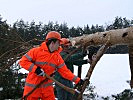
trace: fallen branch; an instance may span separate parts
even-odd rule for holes
[[[25,44],[29,44],[29,42],[35,41],[33,40],[35,39],[31,40],[27,42],[25,42],[17,47],[4,53],[0,56],[0,59],[7,54],[13,51],[14,51],[19,48],[25,45]]]
[[[49,79],[53,81],[62,88],[68,92],[69,92],[74,95],[75,94],[79,91],[74,90],[76,89],[70,88],[62,84],[56,80],[52,77],[45,73],[45,75],[46,79],[45,79],[35,86],[35,88],[34,88],[26,95],[22,98],[22,100],[26,100],[29,95],[31,94],[39,87],[45,82]]]
[[[38,84],[27,94],[23,97],[22,96],[22,100],[27,100],[27,97],[30,95],[38,88],[45,82],[48,80],[47,78],[45,79]]]
[[[129,61],[131,73],[131,76],[130,87],[133,88],[133,45],[129,45],[128,47],[129,57]]]
[[[86,87],[89,83],[90,78],[95,67],[97,63],[100,59],[106,50],[109,46],[109,40],[104,44],[106,45],[104,45],[100,48],[95,56],[95,60],[94,58],[92,62],[90,65],[90,67],[87,73],[86,77],[88,77],[88,81],[87,79],[82,86],[81,90],[80,91],[79,89],[80,93],[77,99],[78,100],[82,100],[82,95],[86,88]]]

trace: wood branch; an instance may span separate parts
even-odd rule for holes
[[[22,52],[13,56],[14,55],[10,56],[14,59],[11,59],[11,61],[7,63],[9,64],[5,64],[1,69],[0,67],[0,72],[5,71],[5,69],[11,68],[8,66],[12,66],[15,62],[21,58],[21,56],[25,54],[28,50],[23,52]]]
[[[57,80],[45,73],[45,76],[43,76],[47,78],[45,79],[38,84],[37,83],[36,87],[31,90],[28,94],[23,97],[22,96],[22,100],[27,100],[27,97],[30,95],[38,88],[45,82],[49,79],[53,81],[62,88],[68,92],[69,92],[74,95],[76,92],[77,91],[72,88],[70,88],[57,81]]]
[[[3,38],[0,37],[0,39],[8,41],[15,43],[19,43],[22,44],[24,42],[14,41],[16,40],[11,40]]]
[[[109,46],[109,40],[108,40],[105,45],[104,45],[100,48],[95,56],[97,58],[93,59],[93,60],[91,64],[90,63],[90,67],[86,75],[87,78],[88,76],[88,80],[85,81],[83,85],[81,90],[79,91],[81,92],[78,97],[77,100],[82,100],[82,95],[85,90],[87,85],[89,85],[89,81],[93,71],[97,63],[103,55],[105,51],[106,51]]]
[[[129,52],[128,50],[129,54],[129,61],[130,65],[131,75],[130,87],[133,88],[133,45],[129,45],[131,46],[128,46]]]
[[[44,75],[49,79],[53,81],[62,88],[68,92],[69,92],[74,95],[76,92],[76,90],[72,88],[70,88],[64,85],[56,80],[52,77],[51,77],[47,74]]]
[[[27,94],[23,97],[22,98],[21,100],[27,100],[27,97],[33,93],[36,89],[40,87],[43,83],[47,81],[49,79],[45,78],[47,79],[42,80],[40,83],[35,86],[35,88],[34,88]]]
[[[79,91],[74,90],[76,89],[70,88],[68,87],[59,82],[55,79],[46,73],[45,72],[45,76],[43,76],[47,78],[44,80],[38,84],[37,84],[35,88],[34,88],[26,95],[22,98],[22,99],[26,100],[29,95],[33,93],[36,89],[42,85],[46,80],[47,79],[49,79],[53,81],[62,88],[68,92],[69,92],[74,95],[75,94]],[[53,56],[51,54],[51,56],[48,61],[48,63]],[[45,64],[44,66],[46,66]],[[33,63],[34,63],[34,62],[33,61]],[[53,74],[54,74],[54,73],[53,72]],[[53,75],[52,74],[52,76],[53,76]]]
[[[4,56],[12,51],[14,51],[18,49],[19,48],[26,47],[26,49],[30,49],[32,46],[32,45],[28,43],[35,41],[33,40],[35,39],[31,40],[27,42],[22,42],[24,43],[15,48],[4,53],[5,54],[0,55],[0,59]],[[27,44],[30,46],[28,47],[24,46]]]
[[[82,43],[83,44],[84,42],[87,46],[94,45],[104,45],[110,35],[110,45],[129,45],[133,44],[133,27],[129,27],[129,28],[120,29],[107,31],[103,32],[98,32],[94,34],[79,36],[81,37],[76,37],[71,39],[70,41],[73,45],[75,45],[73,44],[78,45]]]

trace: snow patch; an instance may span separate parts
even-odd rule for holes
[[[130,89],[130,87],[128,83],[127,84],[127,80],[130,80],[131,75],[130,70],[128,54],[104,54],[100,60],[95,67],[91,77],[90,79],[90,83],[97,88],[94,89],[94,90],[98,95],[103,96],[111,96],[113,94],[117,94],[121,92],[126,89]],[[85,78],[87,72],[90,66],[91,65],[87,64],[82,66],[82,79]],[[77,75],[78,68],[76,65],[74,68],[74,74]]]

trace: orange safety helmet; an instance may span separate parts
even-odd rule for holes
[[[61,44],[65,44],[63,45],[70,43],[69,39],[65,38],[62,38],[61,40]]]
[[[54,38],[60,40],[61,42],[61,37],[60,33],[59,33],[55,31],[52,31],[48,32],[48,33],[46,37],[46,41],[47,40],[51,38]]]

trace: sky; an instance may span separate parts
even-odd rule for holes
[[[99,25],[104,25],[112,22],[117,16],[120,17],[124,18],[125,17],[130,20],[133,19],[133,8],[132,3],[133,5],[133,0],[0,0],[0,14],[4,21],[6,19],[8,24],[12,24],[18,20],[24,19],[23,20],[26,22],[30,22],[34,20],[37,23],[41,22],[45,24],[46,24],[50,21],[57,22],[60,24],[65,22],[70,27],[74,26],[76,27],[78,26],[83,27],[83,26],[88,24],[89,26],[93,24],[94,25],[98,24]]]

